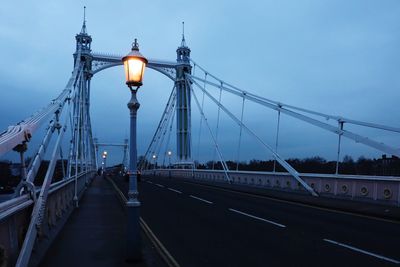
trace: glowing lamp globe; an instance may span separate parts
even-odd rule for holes
[[[148,61],[139,51],[139,47],[136,38],[133,44],[131,52],[129,54],[122,58],[124,65],[125,72],[126,82],[129,88],[135,87],[139,88],[143,83],[142,82],[145,68]]]

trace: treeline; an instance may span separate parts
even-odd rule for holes
[[[0,193],[13,193],[13,189],[20,183],[21,179],[20,171],[19,168],[17,174],[13,173],[12,168],[11,170],[12,163],[7,161],[2,161],[4,162],[0,162]],[[57,160],[56,165],[53,176],[53,182],[59,181],[63,178],[65,171],[66,173],[67,160]],[[37,174],[34,180],[34,184],[39,187],[43,182],[50,162],[46,160],[42,161]],[[30,159],[28,159],[26,164],[29,165]]]
[[[394,156],[388,158],[385,156],[379,159],[370,159],[362,156],[355,160],[350,156],[345,156],[342,162],[339,162],[339,174],[362,175],[385,176],[400,176],[400,159]],[[313,173],[334,174],[336,171],[336,161],[328,161],[322,157],[317,156],[303,159],[292,158],[285,160],[300,173]],[[243,161],[238,163],[231,161],[226,161],[227,165],[230,170],[237,170],[235,169],[246,171],[274,171],[274,165],[277,172],[286,172],[284,168],[279,163],[272,160],[265,161],[254,159],[249,161]],[[220,162],[209,161],[205,163],[196,163],[198,169],[223,169]]]

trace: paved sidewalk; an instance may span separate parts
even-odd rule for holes
[[[115,191],[110,183],[104,177],[96,177],[85,193],[79,204],[79,208],[75,210],[53,243],[42,261],[41,266],[55,266],[59,267],[66,266],[108,266],[166,266],[146,236],[142,232],[143,262],[137,263],[129,263],[125,262],[125,249],[126,217],[124,209],[120,203]]]

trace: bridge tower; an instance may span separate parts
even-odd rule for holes
[[[74,65],[80,62],[82,69],[76,84],[77,89],[77,93],[73,100],[73,121],[72,125],[73,133],[69,157],[69,163],[68,174],[72,176],[80,172],[95,168],[96,164],[95,160],[96,156],[93,138],[89,111],[90,99],[90,82],[92,75],[92,65],[93,57],[91,53],[91,47],[92,37],[87,33],[85,11],[84,14],[83,24],[80,33],[75,36],[76,42],[76,50],[74,54]],[[79,55],[80,57],[80,61],[76,60]]]
[[[191,74],[190,55],[191,50],[186,44],[185,40],[184,31],[184,23],[183,25],[183,29],[181,45],[176,50],[177,54],[177,58],[176,77],[175,85],[177,92],[176,106],[177,116],[177,153],[178,161],[182,163],[191,161],[191,95],[190,88],[188,82],[185,78],[185,73]]]

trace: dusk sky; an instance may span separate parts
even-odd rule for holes
[[[25,118],[46,105],[62,91],[72,72],[75,37],[82,27],[83,5],[87,5],[87,31],[93,37],[92,50],[98,52],[125,54],[129,52],[133,39],[138,37],[141,53],[149,58],[176,61],[176,49],[181,43],[181,22],[185,21],[186,44],[192,49],[191,57],[211,73],[232,84],[259,95],[285,103],[358,120],[400,127],[400,4],[399,0],[375,1],[362,0],[356,1],[310,1],[210,1],[103,1],[19,1],[3,0],[0,9],[0,41],[1,60],[0,69],[0,125],[1,131]],[[128,135],[129,115],[126,104],[129,100],[129,91],[125,84],[122,66],[98,73],[92,79],[91,110],[93,133],[103,142],[121,142]],[[338,136],[282,115],[279,151],[284,158],[320,155],[330,160],[335,160]],[[141,104],[138,121],[138,154],[144,153],[154,132],[173,85],[169,79],[148,68],[145,74],[144,86],[139,90],[138,97]],[[246,124],[273,147],[276,128],[276,113],[255,104],[246,104],[244,117]],[[224,158],[235,160],[239,129],[223,115],[219,137]],[[203,123],[200,150],[198,154],[199,113],[193,101],[193,155],[202,161],[211,159],[213,152],[211,140]],[[254,139],[244,134],[240,159],[271,159],[271,154],[266,152]],[[357,127],[348,127],[360,134],[398,148],[400,144],[399,135]],[[380,157],[382,152],[343,139],[342,155]],[[222,102],[239,115],[241,100],[224,94]],[[215,130],[216,107],[206,102],[206,111],[211,127]],[[110,160],[114,164],[122,159],[121,153],[111,149]]]

